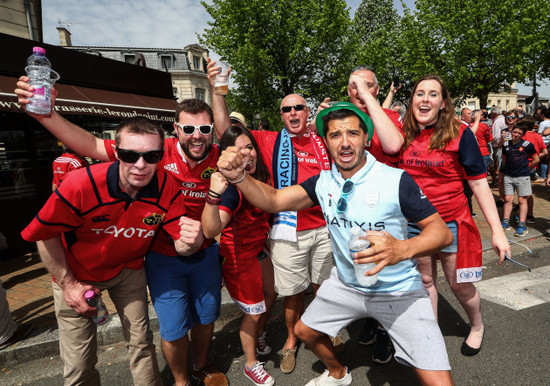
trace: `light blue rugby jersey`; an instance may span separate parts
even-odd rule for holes
[[[338,214],[336,205],[341,195],[341,189],[345,181],[334,164],[331,171],[324,171],[301,184],[315,203],[319,204],[323,211],[330,235],[339,278],[347,285],[364,292],[386,292],[418,290],[424,288],[414,259],[406,260],[392,266],[386,266],[378,275],[378,280],[374,285],[367,287],[360,285],[356,279],[352,258],[348,248],[348,241],[350,237],[350,229],[356,224],[364,230],[385,230],[394,237],[402,240],[407,238],[407,220],[414,222],[420,221],[437,212],[411,177],[402,170],[390,167],[375,160],[366,150],[367,164],[350,179],[354,184],[354,190],[347,196],[348,208],[346,212]]]

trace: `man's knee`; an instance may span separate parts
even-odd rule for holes
[[[298,338],[303,342],[306,343],[314,341],[320,338],[324,334],[320,332],[315,330],[314,330],[307,326],[300,320],[299,320],[294,327],[294,332]]]

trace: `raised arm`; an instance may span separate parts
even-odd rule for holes
[[[79,154],[90,157],[97,160],[108,161],[109,159],[107,152],[104,145],[104,141],[100,139],[78,126],[68,121],[52,109],[51,115],[47,116],[31,114],[27,112],[26,105],[30,103],[29,98],[33,96],[34,89],[28,82],[30,79],[26,76],[20,76],[15,92],[18,97],[18,102],[30,116],[34,118],[59,140]],[[58,91],[52,88],[52,108]]]
[[[390,109],[391,106],[396,93],[401,87],[401,83],[399,83],[398,87],[394,87],[393,82],[392,82],[390,87],[390,91],[389,91],[387,96],[382,105],[382,107],[386,109]]]
[[[53,238],[37,242],[38,251],[47,269],[61,287],[67,305],[72,308],[78,313],[89,316],[93,316],[97,313],[97,309],[88,305],[84,299],[84,295],[88,290],[93,290],[98,294],[100,290],[87,283],[79,281],[75,278],[68,264],[60,236]]]
[[[313,202],[303,187],[299,185],[295,185],[282,189],[276,189],[253,178],[245,173],[245,166],[248,162],[248,156],[249,150],[240,150],[236,147],[230,147],[222,152],[218,161],[218,169],[230,182],[234,183],[249,202],[256,207],[267,212],[274,213],[289,210],[301,210],[312,206]]]
[[[221,195],[225,192],[228,185],[227,179],[220,173],[216,172],[211,175],[210,180],[210,186],[209,197],[203,210],[201,222],[202,222],[203,232],[206,238],[213,238],[221,233],[222,231],[229,222],[231,218],[231,215],[225,211],[221,210],[216,202],[221,199]]]
[[[208,58],[208,65],[207,67],[208,77],[211,89],[212,101],[212,107],[214,118],[214,122],[216,133],[219,139],[223,134],[231,125],[231,123],[227,109],[225,101],[225,96],[219,95],[215,92],[215,85],[214,81],[216,76],[219,72],[220,67],[216,66],[216,62]]]
[[[403,135],[399,131],[392,121],[384,111],[372,94],[369,91],[366,81],[357,75],[352,75],[350,78],[349,87],[357,89],[358,97],[366,107],[373,124],[376,133],[380,141],[383,152],[390,155],[396,154],[401,151],[404,141]]]

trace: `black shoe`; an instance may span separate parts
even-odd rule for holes
[[[22,324],[17,326],[17,328],[11,337],[5,342],[1,344],[0,345],[0,350],[4,349],[12,345],[26,337],[33,329],[33,325],[31,324]]]
[[[482,343],[479,348],[473,348],[466,343],[466,339],[465,339],[462,345],[461,350],[462,355],[467,356],[474,356],[478,354],[482,348],[483,340],[482,341]],[[483,339],[485,331],[484,330],[482,339]]]
[[[381,364],[385,364],[391,361],[394,351],[393,345],[391,341],[387,332],[383,329],[379,328],[376,333],[376,343],[373,354],[372,360],[377,363]]]
[[[376,334],[378,326],[378,322],[372,318],[367,318],[363,329],[358,338],[358,343],[362,345],[369,345],[373,344],[376,340]]]
[[[472,217],[475,218],[477,217],[477,214],[475,212],[471,212]]]

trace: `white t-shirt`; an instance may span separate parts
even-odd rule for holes
[[[544,120],[539,123],[539,127],[538,132],[539,133],[542,135],[543,132],[546,128],[550,127],[550,120]],[[547,147],[550,142],[550,135],[546,135],[548,136],[542,136],[544,143]]]

